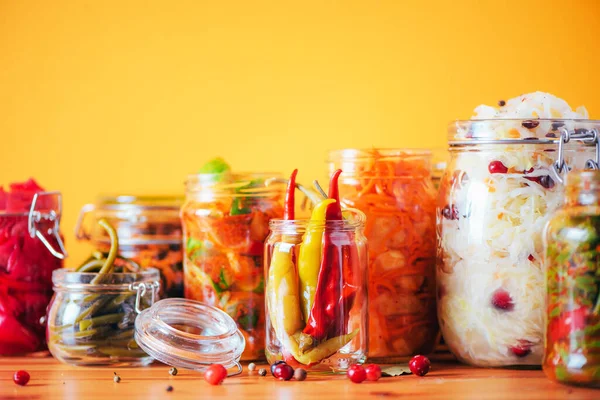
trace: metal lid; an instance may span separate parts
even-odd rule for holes
[[[172,298],[158,301],[149,308],[142,311],[137,317],[135,323],[135,339],[139,346],[148,354],[157,360],[169,365],[181,368],[203,371],[212,364],[217,363],[222,365],[229,370],[233,369],[229,376],[240,374],[242,369],[239,361],[245,347],[245,340],[243,334],[239,331],[235,322],[230,316],[223,311],[211,306],[196,301]]]

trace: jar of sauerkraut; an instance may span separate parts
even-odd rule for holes
[[[265,310],[263,258],[263,244],[269,233],[269,221],[274,218],[281,218],[283,214],[283,184],[269,184],[270,178],[280,178],[278,174],[259,173],[247,174],[235,174],[228,171],[223,173],[203,173],[189,176],[186,182],[186,200],[181,210],[184,241],[184,290],[186,298],[196,300],[221,309],[231,316],[244,336],[246,345],[242,360],[254,360],[264,358],[265,334]]]
[[[582,107],[573,112],[566,102],[548,94],[537,92],[499,103],[499,107],[479,106],[472,120],[455,122],[449,126],[450,162],[441,183],[436,217],[438,242],[437,287],[438,316],[442,333],[450,349],[461,361],[478,366],[540,365],[543,351],[544,273],[542,266],[542,231],[551,214],[563,203],[563,174],[574,168],[583,168],[588,160],[594,158],[599,122],[587,120],[587,111]]]
[[[547,317],[543,366],[544,371],[548,377],[561,383],[600,387],[600,220],[600,171],[571,172],[567,178],[566,205],[554,215],[547,226],[545,238],[545,265],[547,269],[546,289],[547,295]]]
[[[399,362],[416,354],[429,354],[433,349],[438,333],[435,298],[435,202],[436,196],[431,173],[431,152],[426,150],[384,149],[352,150],[353,149],[331,151],[329,155],[329,165],[331,173],[338,168],[343,170],[340,180],[340,194],[342,205],[360,210],[366,214],[365,234],[368,240],[369,304],[369,358],[381,362]]]

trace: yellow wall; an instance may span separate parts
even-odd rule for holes
[[[46,187],[63,191],[66,208],[63,224],[74,264],[87,253],[87,247],[75,243],[71,234],[79,207],[101,193],[182,192],[184,177],[212,156],[223,155],[238,170],[278,170],[287,174],[296,165],[304,182],[324,173],[326,149],[341,147],[444,146],[447,121],[470,116],[474,106],[538,89],[563,97],[573,105],[585,104],[593,117],[600,117],[600,2],[594,0],[552,1],[548,0],[442,1],[247,1],[0,0],[0,183],[35,177]]]

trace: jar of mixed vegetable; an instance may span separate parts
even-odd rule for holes
[[[97,221],[104,218],[115,228],[119,237],[119,255],[123,257],[134,261],[143,268],[155,268],[159,270],[161,275],[161,297],[183,297],[183,266],[182,231],[179,212],[184,199],[174,196],[136,196],[123,195],[119,196],[102,196],[98,198],[95,204],[87,204],[82,208],[76,228],[77,239],[90,241],[93,246],[99,250],[107,253],[110,247],[110,239],[104,230],[99,228]],[[86,221],[88,218],[92,220],[88,229]]]
[[[271,364],[280,359],[291,365],[319,371],[344,371],[353,364],[365,362],[367,346],[367,301],[366,297],[367,281],[366,270],[367,256],[366,239],[363,233],[365,217],[359,210],[351,209],[342,210],[338,190],[338,179],[341,171],[336,171],[332,177],[329,193],[315,205],[310,220],[295,219],[294,209],[295,171],[288,185],[283,219],[271,220],[271,233],[266,242],[265,273],[267,277],[266,293],[267,299],[267,359]]]
[[[278,175],[265,173],[233,174],[227,166],[211,173],[205,172],[187,177],[186,186],[186,201],[181,210],[185,248],[184,272],[185,297],[222,309],[234,319],[245,337],[246,347],[241,360],[256,360],[264,357],[265,328],[263,258],[263,244],[269,232],[269,220],[282,217],[283,186],[279,184],[270,184],[268,179]],[[200,171],[211,171],[215,169],[204,168]]]
[[[451,159],[440,186],[437,208],[438,261],[437,266],[437,298],[439,322],[446,343],[459,360],[477,366],[493,367],[523,365],[539,366],[542,360],[545,305],[542,237],[544,225],[564,200],[562,178],[568,169],[585,167],[586,160],[594,158],[599,123],[588,119],[584,108],[571,109],[566,102],[549,94],[536,92],[499,102],[498,107],[478,106],[471,120],[453,122],[449,127],[449,135]]]
[[[435,191],[431,177],[431,152],[423,150],[383,149],[355,150],[335,150],[329,154],[330,171],[340,168],[344,171],[340,178],[340,194],[342,205],[359,209],[367,215],[365,233],[368,240],[369,269],[369,357],[380,362],[395,362],[402,361],[416,354],[426,354],[432,352],[438,333],[435,296]]]
[[[600,171],[587,171],[583,172],[572,172],[567,175],[566,196],[566,205],[554,214],[547,226],[544,243],[545,249],[547,303],[545,346],[543,361],[543,368],[547,376],[554,380],[562,383],[600,387]]]
[[[46,349],[46,310],[52,295],[52,286],[51,279],[53,271],[62,267],[66,254],[59,230],[61,215],[61,195],[56,192],[47,192],[31,179],[27,182],[11,184],[7,193],[0,186],[0,356],[25,355]]]

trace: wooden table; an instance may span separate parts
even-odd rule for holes
[[[411,398],[416,400],[433,399],[504,399],[508,400],[531,399],[600,399],[600,390],[584,389],[556,384],[545,378],[543,371],[494,369],[477,369],[452,363],[434,363],[432,371],[423,379],[412,375],[390,378],[383,378],[378,382],[353,384],[343,376],[309,376],[305,382],[280,382],[270,376],[260,377],[256,372],[251,374],[245,370],[241,376],[228,378],[222,386],[209,386],[198,373],[181,369],[175,378],[168,374],[169,367],[159,365],[143,368],[126,368],[74,367],[61,364],[51,358],[41,358],[0,358],[0,400],[23,399],[67,399],[71,400],[100,399],[125,400],[144,399],[207,399],[211,398],[232,400],[263,399],[271,398],[280,400],[295,399],[380,399]],[[26,369],[31,375],[31,381],[23,388],[12,383],[12,375],[16,369]],[[117,372],[122,379],[120,383],[113,383],[113,371]],[[168,385],[174,386],[172,392],[165,391]]]

